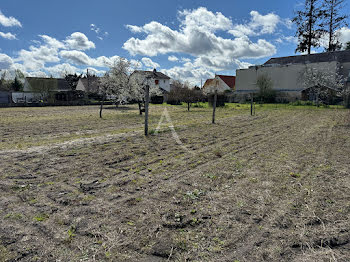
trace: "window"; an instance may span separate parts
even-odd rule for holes
[[[158,85],[159,84],[159,80],[155,80],[155,84]]]

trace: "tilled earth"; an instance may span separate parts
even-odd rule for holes
[[[107,137],[103,130],[111,127],[96,121],[96,130],[91,122],[85,123],[83,118],[71,125],[74,132],[87,124],[95,135],[95,139],[81,139],[77,142],[59,144],[57,140],[51,140],[56,143],[21,149],[9,147],[19,144],[23,136],[33,137],[38,130],[34,127],[16,131],[17,121],[11,126],[6,110],[8,136],[3,142],[0,161],[0,261],[290,261],[350,261],[350,113],[346,110],[308,108],[298,109],[292,107],[258,110],[256,116],[250,117],[247,110],[219,109],[217,125],[210,125],[210,109],[195,109],[186,113],[183,108],[167,107],[174,123],[177,134],[183,144],[178,144],[170,130],[165,128],[160,132],[145,138],[140,131],[140,117],[127,117],[130,112],[137,114],[136,110],[124,113],[125,123],[115,130],[129,129],[135,132],[115,132]],[[46,125],[43,119],[41,124],[47,132],[51,126],[53,133],[61,125]],[[160,112],[152,121],[159,120],[162,108],[158,106],[154,109]],[[111,113],[106,121],[112,123]],[[21,112],[22,117],[31,111]]]

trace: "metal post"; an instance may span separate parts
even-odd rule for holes
[[[145,136],[148,136],[148,122],[149,106],[149,86],[147,83],[145,90]]]

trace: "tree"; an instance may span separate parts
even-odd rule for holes
[[[258,94],[258,99],[259,97],[262,102],[274,102],[276,97],[276,93],[274,89],[273,88],[273,84],[272,80],[268,75],[264,74],[265,75],[261,75],[257,78],[257,82],[256,84],[259,89]]]
[[[65,74],[65,79],[68,83],[71,88],[72,91],[76,90],[77,85],[80,78],[82,78],[82,75],[77,75],[76,73],[74,74]]]
[[[160,89],[155,85],[153,84],[155,80],[156,78],[157,80],[156,70],[152,71],[154,72],[150,72],[140,71],[134,70],[130,77],[128,88],[129,88],[129,96],[130,100],[132,100],[138,103],[139,107],[139,112],[141,116],[143,114],[142,113],[145,109],[142,107],[146,105],[145,100],[147,92],[150,97],[160,95],[161,93]]]
[[[297,24],[297,30],[296,35],[298,38],[298,45],[295,51],[298,52],[303,52],[307,51],[308,54],[311,54],[311,47],[319,47],[320,45],[321,30],[319,27],[319,22],[321,14],[321,9],[319,5],[319,0],[305,0],[304,9],[296,11],[296,16],[291,20]]]
[[[112,98],[116,104],[116,105],[121,104],[127,101],[129,97],[129,87],[128,89],[129,81],[129,74],[130,62],[122,58],[118,58],[120,59],[116,60],[108,72],[104,76],[100,78],[100,83],[99,90],[102,97],[101,105],[100,110],[100,117],[102,118],[103,103],[106,98]]]
[[[346,87],[345,82],[345,78],[337,73],[336,71],[328,70],[319,70],[315,68],[310,67],[306,67],[302,72],[301,70],[300,76],[304,89],[309,89],[318,107],[321,101],[322,102],[330,101],[333,94],[329,91],[332,90],[335,95],[342,96],[346,100],[349,94],[349,90]]]
[[[23,84],[19,81],[17,76],[16,76],[12,84],[12,90],[16,92],[17,92],[23,89]]]
[[[342,45],[338,40],[339,34],[338,36],[337,30],[344,26],[348,26],[345,20],[348,18],[348,15],[341,15],[341,11],[343,8],[344,0],[323,0],[323,4],[321,8],[322,20],[320,26],[322,33],[328,36],[328,47],[325,49],[329,52],[339,50],[341,49]]]
[[[345,50],[350,50],[350,41],[346,43]]]

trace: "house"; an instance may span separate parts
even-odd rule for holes
[[[272,81],[274,90],[278,92],[277,100],[293,101],[303,98],[302,94],[304,90],[311,88],[311,86],[305,86],[303,76],[304,72],[309,69],[316,70],[320,72],[324,72],[330,75],[335,75],[337,73],[345,78],[349,75],[350,65],[350,51],[342,51],[328,52],[316,54],[272,58],[262,65],[252,66],[247,69],[241,69],[236,71],[236,91],[239,98],[243,100],[251,94],[258,92],[257,81],[258,77],[262,75],[267,75]]]
[[[99,77],[91,76],[86,77],[88,78],[80,78],[76,87],[76,90],[81,91],[88,93],[98,93],[100,84]]]
[[[171,78],[155,69],[152,71],[146,71],[136,70],[132,73],[131,78],[136,78],[139,83],[146,83],[147,81],[151,88],[159,88],[162,93],[162,95],[158,96],[153,96],[150,100],[154,103],[162,103],[167,101],[168,94],[171,90],[171,86],[170,82]]]
[[[26,77],[24,83],[23,92],[16,92],[12,93],[12,99],[14,103],[30,103],[49,102],[70,101],[75,100],[81,98],[81,94],[77,94],[80,92],[75,92],[66,80],[62,78],[50,78],[30,77]]]
[[[136,70],[133,72],[131,77],[135,77],[139,79],[138,80],[142,82],[147,81],[146,79],[149,79],[149,83],[150,87],[156,87],[160,88],[161,91],[166,93],[170,92],[170,77],[154,69],[153,71],[146,71]]]
[[[234,91],[235,89],[236,76],[220,75],[216,75],[214,79],[210,79],[206,80],[205,84],[203,85],[202,90],[205,93],[210,93],[214,92],[215,88],[218,92],[219,93],[223,93],[226,91]]]

